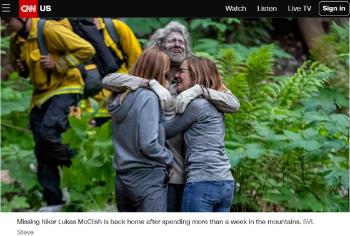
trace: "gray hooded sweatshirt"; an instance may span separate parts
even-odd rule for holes
[[[140,88],[135,91],[131,92],[120,103],[120,94],[112,99],[108,105],[112,120],[113,144],[115,149],[114,166],[116,170],[119,174],[126,173],[132,170],[146,168],[168,168],[172,166],[173,162],[173,155],[165,146],[165,135],[163,126],[160,122],[160,107],[158,99],[155,93],[145,89]]]

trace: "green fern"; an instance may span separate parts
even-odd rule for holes
[[[249,54],[247,59],[244,65],[242,72],[246,74],[250,85],[255,87],[259,83],[264,81],[269,80],[272,78],[272,67],[274,62],[273,57],[273,45],[267,45],[259,48],[255,51]]]
[[[329,33],[322,36],[316,41],[315,46],[311,52],[311,55],[317,60],[318,60],[326,65],[330,68],[334,70],[336,75],[334,80],[328,84],[328,87],[333,88],[339,89],[343,93],[348,96],[349,85],[348,81],[349,77],[349,66],[350,62],[349,45],[349,23],[342,25],[338,25],[334,22],[331,22],[330,29]]]
[[[222,68],[221,73],[221,75],[225,78],[233,76],[236,72],[237,74],[237,63],[236,52],[231,48],[227,48],[225,49],[221,49],[218,54],[217,57],[217,58],[218,63],[216,64]]]
[[[274,62],[273,53],[273,45],[266,45],[250,53],[247,58],[242,64],[237,65],[235,51],[232,49],[224,49],[219,52],[217,62],[219,66],[222,70],[225,83],[232,92],[237,96],[241,103],[240,112],[234,115],[234,118],[226,118],[230,121],[240,125],[235,125],[235,131],[250,129],[250,123],[257,120],[261,121],[274,120],[276,113],[286,113],[291,108],[306,99],[315,95],[325,82],[331,78],[333,71],[320,63],[308,61],[303,64],[293,76],[279,79],[273,79],[273,66]]]
[[[342,26],[338,25],[334,22],[333,21],[330,27],[330,31],[329,34],[325,36],[325,40],[329,43],[334,44],[337,54],[344,59],[346,60],[344,61],[349,63],[349,23],[347,23]]]
[[[345,160],[348,155],[348,140],[346,128],[339,128],[333,121],[323,117],[321,112],[305,112],[304,102],[310,98],[315,99],[319,94],[319,90],[334,76],[334,72],[326,66],[318,62],[306,61],[293,76],[273,77],[274,60],[273,55],[273,45],[261,47],[250,52],[247,57],[238,64],[236,59],[238,56],[233,49],[225,49],[217,54],[217,60],[222,70],[225,83],[228,87],[240,100],[240,111],[232,115],[225,115],[226,130],[225,134],[227,154],[230,158],[236,180],[241,187],[235,198],[233,209],[241,211],[326,211],[330,209],[341,211],[347,210],[346,195],[342,196],[336,193],[340,188],[344,188],[347,178],[342,175],[329,174],[329,170],[339,168],[327,156],[335,152]],[[325,200],[325,195],[333,196],[336,207]],[[343,115],[340,122],[346,124]],[[339,138],[346,141],[340,144]],[[333,143],[339,146],[334,150]],[[335,128],[339,137],[335,137]],[[333,189],[327,186],[329,182]],[[343,166],[346,161],[341,161]]]
[[[319,88],[323,87],[324,83],[332,77],[332,72],[329,68],[322,64],[315,62],[307,61],[299,68],[295,75],[294,75],[287,80],[279,84],[280,88],[279,89],[280,91],[276,98],[277,100],[277,104],[282,107],[288,109],[302,100],[313,96],[317,93]]]

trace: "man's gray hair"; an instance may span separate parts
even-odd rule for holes
[[[151,37],[147,44],[146,43],[146,48],[150,47],[157,46],[162,49],[163,47],[164,41],[167,36],[172,32],[176,32],[180,33],[183,37],[185,42],[186,48],[186,56],[192,55],[191,54],[191,38],[187,29],[184,25],[176,21],[173,21],[169,23],[163,28],[158,29]]]

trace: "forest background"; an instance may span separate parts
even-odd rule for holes
[[[265,212],[269,211],[288,212],[349,212],[349,19],[336,18],[328,19],[315,18],[285,19],[260,18],[256,19],[221,18],[210,19],[164,18],[128,18],[124,20],[133,30],[143,45],[154,31],[173,20],[177,20],[188,26],[192,39],[193,52],[197,55],[208,57],[216,62],[225,83],[239,99],[241,104],[239,112],[225,115],[226,133],[225,140],[226,150],[232,165],[232,172],[236,181],[235,195],[231,211],[250,212]],[[26,78],[22,78],[7,64],[7,56],[9,45],[9,37],[1,25],[1,168],[1,211],[35,211],[43,204],[39,185],[36,179],[36,162],[33,150],[34,141],[28,126],[28,110],[31,93],[31,86]],[[69,211],[115,211],[114,200],[114,171],[112,167],[113,152],[110,122],[99,128],[89,127],[88,122],[93,114],[83,114],[82,119],[70,119],[71,126],[64,136],[64,141],[79,151],[71,167],[62,169],[62,186],[70,201],[64,210]]]

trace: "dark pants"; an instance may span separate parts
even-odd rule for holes
[[[202,182],[192,182],[186,183],[183,196],[182,203],[182,211],[185,212],[229,212],[230,210],[234,192],[234,181],[204,181]]]
[[[56,95],[43,104],[41,108],[36,107],[31,110],[30,117],[30,126],[34,136],[35,144],[35,153],[38,163],[37,176],[39,182],[43,188],[43,192],[44,198],[48,205],[55,205],[63,203],[62,196],[62,192],[60,188],[60,178],[58,166],[63,165],[70,166],[70,158],[74,155],[67,145],[61,143],[61,134],[68,129],[68,116],[70,107],[78,105],[79,95],[75,94],[64,94],[62,95]]]
[[[116,178],[115,188],[116,198],[116,203],[117,207],[120,212],[167,212],[167,190],[168,174],[165,169],[157,168],[151,169],[144,169],[129,171],[128,173],[124,174],[117,173]]]
[[[182,197],[184,189],[185,184],[169,184],[168,187],[167,206],[167,211],[170,212],[179,212],[181,211],[181,207]]]

